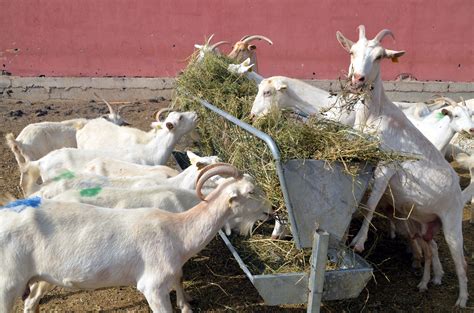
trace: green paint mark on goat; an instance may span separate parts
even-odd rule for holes
[[[67,170],[57,176],[52,179],[54,181],[58,181],[64,179],[66,180],[73,179],[75,176],[74,172]]]
[[[443,119],[446,115],[441,112],[437,112],[435,116],[437,120],[439,120]]]
[[[96,187],[92,188],[88,188],[80,190],[80,196],[85,197],[92,197],[97,195],[101,192],[102,188],[100,187]]]

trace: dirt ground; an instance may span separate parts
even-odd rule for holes
[[[382,228],[377,231],[372,229],[366,251],[364,255],[374,268],[374,277],[357,299],[325,302],[322,308],[322,312],[449,312],[456,311],[453,307],[458,295],[458,284],[450,254],[442,236],[437,236],[441,261],[444,267],[445,275],[441,286],[430,285],[428,292],[420,293],[416,287],[421,277],[420,273],[411,269],[411,257],[407,254],[405,242],[399,239],[390,240]],[[222,241],[216,237],[202,252],[187,263],[184,268],[185,288],[195,300],[193,306],[196,312],[305,312],[305,306],[268,307],[264,305],[256,290],[245,276]],[[19,175],[13,155],[6,146],[3,138],[6,133],[12,132],[16,135],[29,123],[44,121],[57,121],[80,117],[93,118],[106,111],[104,106],[95,102],[63,101],[36,103],[32,104],[8,100],[0,100],[1,143],[0,148],[0,192],[9,191],[20,197],[20,191],[18,187]],[[150,312],[144,297],[132,287],[109,288],[92,291],[55,289],[42,300],[41,312]],[[123,116],[136,127],[147,129],[152,119],[152,112],[169,104],[156,98],[145,102],[137,102],[132,108],[126,109]],[[467,211],[463,226],[465,249],[468,266],[469,292],[474,297],[474,225],[469,225]],[[463,170],[461,183],[464,187],[468,183],[467,173]],[[22,301],[18,300],[14,313],[22,311]],[[470,308],[462,311],[474,312],[474,300],[468,302]],[[172,301],[176,300],[172,293]]]

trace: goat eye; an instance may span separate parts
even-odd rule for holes
[[[383,57],[380,55],[378,56],[377,56],[375,60],[379,60]]]
[[[179,120],[182,120],[183,116],[181,116],[180,115]]]

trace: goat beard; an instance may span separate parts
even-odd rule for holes
[[[242,220],[239,225],[239,231],[240,235],[244,236],[251,235],[255,221],[246,220]]]

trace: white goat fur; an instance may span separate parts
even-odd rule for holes
[[[262,80],[258,87],[258,92],[253,104],[251,111],[251,115],[257,117],[268,114],[272,108],[285,109],[289,109],[311,115],[315,114],[319,114],[328,119],[340,122],[347,125],[353,125],[355,117],[354,111],[345,109],[340,99],[326,91],[306,83],[300,80],[282,76],[274,76]]]
[[[65,148],[53,151],[39,160],[29,162],[25,157],[21,149],[15,141],[7,138],[8,143],[12,151],[16,156],[17,160],[25,160],[25,162],[19,164],[21,175],[21,183],[22,188],[37,181],[40,176],[44,182],[55,177],[62,171],[66,169],[76,172],[81,170],[87,163],[97,158],[114,156],[115,159],[145,165],[162,165],[166,163],[174,147],[181,137],[195,128],[197,120],[197,116],[195,112],[186,112],[182,113],[172,112],[165,121],[167,127],[159,130],[156,137],[146,145],[132,145],[125,149],[95,150],[85,150],[70,148]]]
[[[100,157],[102,158],[97,158],[87,163],[84,168],[83,172],[111,177],[138,176],[161,174],[167,177],[172,177],[178,175],[179,171],[164,165],[154,165],[156,166],[143,165],[122,161],[108,157]]]
[[[77,147],[81,149],[95,150],[128,148],[132,145],[146,145],[156,138],[161,137],[168,132],[171,128],[180,127],[180,124],[186,124],[181,120],[186,119],[185,113],[171,112],[165,120],[160,125],[160,129],[154,128],[147,132],[131,127],[120,127],[116,125],[99,120],[92,121],[79,130],[76,135],[77,143]],[[161,129],[161,127],[167,128],[169,129]]]
[[[165,185],[183,189],[193,190],[195,186],[196,179],[201,169],[208,165],[216,163],[220,160],[216,156],[204,157],[200,157],[189,152],[188,155],[194,155],[191,159],[191,165],[182,172],[175,176],[168,178],[161,173],[142,176],[108,177],[99,175],[84,173],[74,173],[72,177],[58,177],[48,181],[40,185],[27,186],[24,190],[27,196],[33,195],[48,199],[52,198],[65,191],[71,189],[102,188],[106,187],[113,188],[129,188],[133,191],[142,188],[148,188],[161,185]],[[98,205],[100,206],[109,207],[108,205]]]
[[[39,208],[27,208],[19,213],[9,210],[0,210],[0,266],[2,270],[0,277],[0,312],[8,312],[12,310],[15,299],[23,294],[28,285],[40,281],[70,288],[91,289],[115,286],[135,285],[145,296],[153,312],[172,312],[168,291],[177,289],[178,304],[186,313],[191,311],[180,282],[184,263],[208,244],[229,217],[240,217],[244,219],[243,228],[247,233],[255,221],[268,215],[272,211],[268,201],[264,199],[263,194],[248,176],[234,175],[235,178],[225,180],[202,202],[186,212],[174,214],[157,209],[113,210],[83,204],[59,202],[44,200]],[[209,174],[224,175],[224,170],[219,170]],[[66,239],[75,238],[74,243]],[[201,179],[210,178],[208,174]]]
[[[399,168],[385,165],[376,167],[373,188],[367,203],[368,210],[361,229],[351,243],[358,252],[363,250],[371,220],[376,207],[388,188],[394,200],[394,209],[406,216],[413,207],[411,218],[422,225],[423,235],[430,235],[440,223],[454,262],[459,282],[459,296],[455,304],[465,308],[468,297],[466,267],[463,251],[462,220],[463,210],[463,197],[459,184],[459,178],[437,149],[412,125],[401,111],[385,95],[380,74],[380,59],[387,58],[394,60],[403,55],[405,51],[394,51],[383,48],[380,44],[381,39],[392,32],[383,29],[372,41],[365,38],[365,27],[359,26],[359,40],[355,43],[345,38],[341,33],[337,31],[337,39],[346,51],[351,52],[351,61],[349,69],[349,77],[355,87],[372,86],[363,106],[356,108],[355,126],[361,130],[379,136],[383,149],[401,151],[419,155],[419,160],[402,162]]]
[[[265,78],[263,77],[254,71],[252,69],[254,65],[255,64],[251,64],[250,58],[248,58],[239,64],[229,64],[228,69],[229,72],[240,75],[244,74],[249,80],[253,80],[257,85]]]

